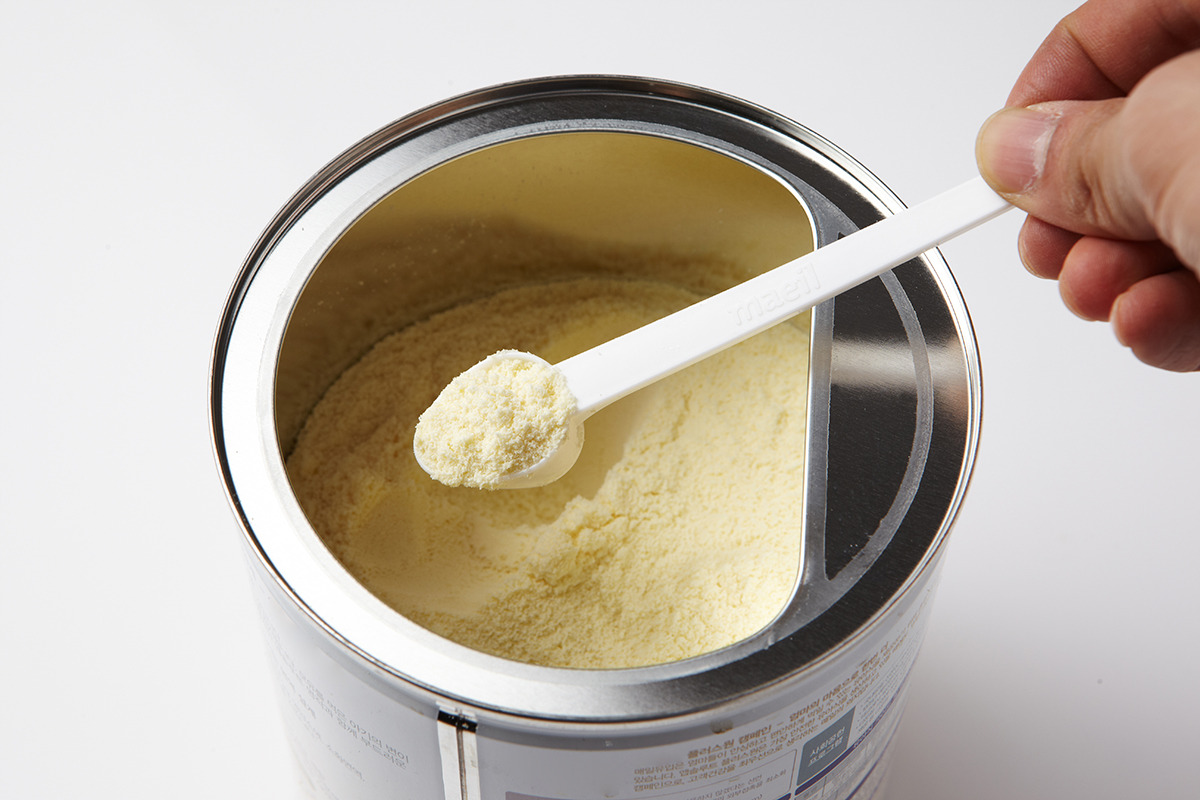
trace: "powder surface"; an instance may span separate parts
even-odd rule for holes
[[[299,501],[327,546],[362,584],[402,615],[454,641],[501,657],[550,666],[597,668],[633,667],[682,659],[733,644],[768,625],[791,596],[800,559],[808,343],[806,320],[774,328],[612,404],[589,419],[583,454],[566,476],[543,488],[491,492],[445,486],[425,475],[412,453],[416,420],[454,376],[504,346],[519,349],[555,363],[698,300],[679,288],[649,282],[585,279],[509,290],[431,317],[383,340],[334,384],[311,414],[288,461],[289,476]]]
[[[577,404],[562,375],[547,364],[526,358],[521,352],[507,350],[493,354],[455,378],[420,417],[414,435],[415,456],[431,477],[447,485],[494,489],[503,476],[531,467],[553,452],[566,437],[568,421]]]

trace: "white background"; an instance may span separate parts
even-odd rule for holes
[[[3,346],[0,500],[0,798],[290,798],[296,790],[241,561],[240,534],[224,499],[210,450],[206,405],[209,350],[226,293],[254,240],[276,211],[311,174],[356,140],[407,112],[457,93],[512,79],[573,72],[640,74],[698,84],[739,96],[798,120],[844,147],[911,204],[970,177],[975,130],[1002,103],[1021,66],[1072,0],[789,2],[382,2],[5,2],[0,43],[0,293]],[[1103,325],[1083,323],[1061,307],[1055,286],[1026,275],[1014,254],[1018,215],[1012,214],[944,247],[976,322],[985,375],[985,428],[973,485],[954,533],[926,646],[918,663],[894,769],[892,800],[1195,797],[1200,735],[1197,456],[1200,451],[1200,376],[1163,374],[1136,363]]]

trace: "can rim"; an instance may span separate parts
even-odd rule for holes
[[[576,670],[515,663],[449,642],[399,616],[337,567],[329,552],[299,540],[287,555],[262,541],[263,525],[311,529],[287,487],[273,436],[272,414],[250,378],[230,371],[230,358],[240,364],[257,363],[260,373],[278,353],[254,347],[281,339],[284,319],[259,320],[247,331],[242,307],[268,260],[288,250],[286,257],[309,262],[330,243],[331,231],[311,233],[299,247],[286,240],[301,220],[350,180],[359,193],[383,179],[364,165],[450,120],[527,98],[609,92],[693,105],[752,124],[810,147],[847,175],[880,213],[894,212],[903,204],[868,170],[835,145],[797,123],[737,98],[688,85],[648,78],[578,75],[516,81],[470,92],[418,110],[362,139],[313,176],[281,209],[251,249],[229,295],[214,342],[210,388],[210,419],[214,449],[224,488],[254,555],[310,623],[315,624],[379,679],[398,680],[420,692],[500,713],[555,720],[626,721],[687,714],[750,694],[802,670],[813,671],[830,662],[868,632],[936,559],[963,497],[974,462],[980,418],[978,356],[966,308],[939,253],[921,257],[936,278],[962,341],[971,401],[963,461],[957,485],[929,547],[899,588],[853,634],[815,658],[792,662],[784,641],[770,641],[769,631],[734,646],[746,659],[729,661],[729,649],[670,664],[615,670]],[[261,476],[280,495],[268,510],[239,487],[240,464],[255,450]],[[430,658],[419,675],[399,668],[397,660],[370,643],[395,642],[398,636]],[[259,397],[252,414],[241,413],[236,424],[225,411],[232,390],[238,397]],[[477,690],[480,673],[496,680],[487,697]],[[308,563],[303,581],[286,562],[288,558]],[[344,208],[332,217],[345,221]],[[317,597],[310,586],[323,586]]]

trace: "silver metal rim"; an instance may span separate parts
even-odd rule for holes
[[[274,432],[273,385],[275,365],[290,309],[312,268],[350,223],[399,184],[449,158],[502,141],[562,130],[629,130],[709,145],[773,171],[778,169],[760,149],[803,150],[854,187],[860,199],[883,215],[903,205],[868,171],[835,146],[800,125],[740,100],[694,87],[642,78],[575,76],[507,84],[464,95],[407,116],[355,145],[314,177],[277,216],[251,252],[226,306],[214,351],[211,408],[215,448],[227,490],[255,555],[308,618],[379,677],[455,703],[523,717],[594,722],[644,720],[687,714],[739,699],[805,670],[814,671],[863,638],[936,559],[965,490],[973,461],[980,417],[978,360],[966,310],[941,255],[930,253],[922,259],[943,291],[946,307],[962,339],[971,400],[963,462],[947,508],[941,509],[930,547],[902,584],[843,640],[815,656],[796,639],[804,631],[780,636],[787,614],[762,633],[724,650],[673,664],[626,670],[567,670],[514,663],[456,645],[398,616],[349,576],[321,544],[290,491]],[[660,106],[664,113],[648,121],[641,112]],[[577,98],[602,96],[604,104],[576,103]]]

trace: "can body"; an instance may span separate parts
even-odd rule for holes
[[[338,649],[331,652],[326,633],[293,615],[290,598],[256,568],[255,583],[285,724],[297,759],[315,798],[493,798],[499,800],[667,797],[680,798],[869,798],[879,796],[886,773],[886,757],[903,710],[906,681],[915,661],[930,606],[933,585],[915,588],[909,605],[879,627],[879,635],[785,688],[772,688],[750,702],[705,710],[684,718],[636,723],[581,724],[544,722],[524,727],[532,721],[496,717],[436,695],[414,696],[408,687],[398,690],[384,676]]]
[[[445,307],[504,287],[553,278],[492,256],[499,211],[535,232],[540,244],[602,235],[605,253],[679,248],[713,258],[727,285],[878,220],[900,204],[868,172],[828,141],[764,109],[697,88],[635,78],[577,77],[538,80],[487,89],[416,112],[358,144],[317,175],[274,220],[248,259],[222,321],[214,360],[213,421],[218,460],[245,533],[250,571],[291,742],[316,797],[482,798],[489,800],[869,798],[877,794],[928,614],[944,543],[970,474],[979,426],[979,367],[965,309],[937,252],[924,255],[817,308],[812,315],[803,558],[792,599],[770,626],[734,646],[683,661],[633,669],[589,670],[546,668],[487,656],[441,639],[388,609],[346,573],[322,545],[288,487],[284,460],[306,415],[333,379],[383,335]],[[609,257],[570,264],[582,274],[622,269]],[[483,267],[469,275],[441,257],[450,250]],[[720,291],[709,272],[681,276],[702,291]]]

